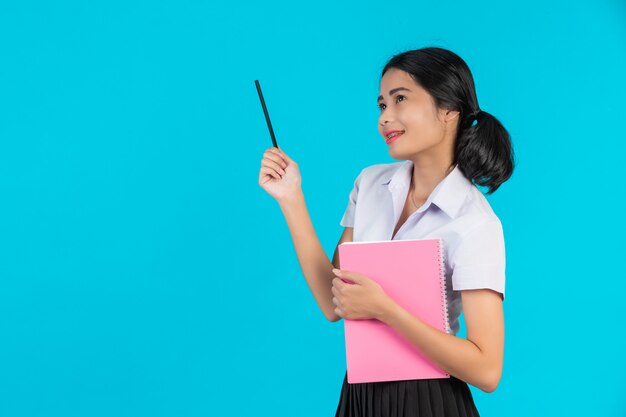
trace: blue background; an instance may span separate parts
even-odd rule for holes
[[[445,46],[464,58],[474,74],[480,107],[498,117],[511,134],[518,162],[514,176],[488,199],[504,226],[507,255],[505,369],[498,389],[489,395],[471,386],[481,416],[625,415],[623,297],[626,287],[623,271],[623,176],[626,52],[626,8],[623,1],[532,2],[511,5],[500,2],[271,2],[4,2],[0,8],[0,404],[1,416],[212,416],[229,415],[334,416],[345,368],[343,324],[325,322],[301,273],[287,226],[277,204],[257,183],[261,160],[271,143],[254,83],[259,78],[280,147],[300,165],[306,201],[319,239],[330,258],[343,228],[339,225],[356,174],[369,164],[393,162],[376,130],[379,71],[393,54],[425,46]]]

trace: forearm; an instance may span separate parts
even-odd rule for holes
[[[489,368],[486,358],[477,345],[470,341],[441,331],[433,327],[414,316],[396,303],[390,303],[379,319],[388,325],[406,338],[426,356],[439,367],[453,376],[486,392],[493,392],[495,383],[495,372]]]
[[[332,321],[335,317],[332,290],[331,292],[333,276],[332,271],[333,266],[323,248],[315,231],[302,193],[288,201],[278,202],[286,220],[292,239],[299,263],[308,285],[318,305],[327,319]]]

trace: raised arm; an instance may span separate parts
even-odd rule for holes
[[[317,236],[311,221],[303,195],[293,201],[281,204],[281,208],[287,222],[300,266],[310,289],[318,305],[328,320],[332,322],[338,321],[340,317],[334,312],[335,306],[332,301],[333,295],[331,289],[334,276],[332,272],[333,267],[339,267],[338,252],[336,247],[331,264]],[[352,240],[352,228],[345,228],[339,241],[338,245],[343,242]]]
[[[259,185],[267,191],[279,204],[287,223],[301,269],[309,287],[321,311],[328,320],[334,322],[340,319],[334,311],[333,295],[331,289],[334,276],[332,272],[333,264],[338,265],[337,248],[332,263],[325,252],[314,229],[305,201],[301,186],[301,179],[297,163],[287,156],[284,151],[276,148],[269,148],[264,154],[259,179]],[[352,240],[352,228],[345,228],[339,243]]]

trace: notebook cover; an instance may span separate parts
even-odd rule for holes
[[[445,273],[441,239],[411,239],[407,240],[348,242],[338,245],[339,262],[342,270],[352,271],[363,274],[380,284],[386,293],[398,304],[413,315],[430,325],[446,333],[451,333],[448,320]],[[388,325],[376,319],[362,320],[344,319],[344,326],[348,383],[357,383],[436,378],[449,378],[449,374],[438,367],[424,355],[405,338]]]

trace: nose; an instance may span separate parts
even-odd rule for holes
[[[393,121],[394,117],[393,118],[394,114],[392,107],[391,109],[391,106],[387,106],[384,110],[382,110],[379,116],[379,126],[384,127],[388,122]]]
[[[379,117],[379,126],[382,127],[386,126],[386,125],[389,121],[391,118],[389,115],[389,113],[385,113]]]

